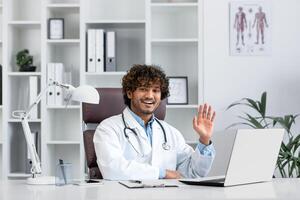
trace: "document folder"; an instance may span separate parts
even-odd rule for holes
[[[109,31],[107,32],[106,33],[106,60],[105,71],[111,71],[109,72],[116,71],[116,48],[116,33],[113,31]]]
[[[95,60],[96,66],[95,70],[97,71],[95,72],[103,72],[104,70],[104,30],[102,29],[96,29],[96,35],[95,52],[96,59]]]
[[[96,38],[96,30],[94,29],[88,29],[87,42],[87,72],[96,72],[96,60],[95,62],[96,56],[96,46],[95,42]]]

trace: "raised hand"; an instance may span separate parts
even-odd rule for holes
[[[212,135],[214,123],[214,120],[216,115],[215,111],[212,110],[211,106],[205,103],[206,104],[202,105],[199,106],[197,116],[196,115],[193,119],[193,127],[200,137],[200,142],[206,145],[208,145],[210,141]]]

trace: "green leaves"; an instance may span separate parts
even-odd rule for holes
[[[29,50],[28,49],[24,49],[20,51],[19,51],[16,56],[16,64],[21,67],[23,66],[30,65],[33,63],[33,55],[32,57],[29,53]]]
[[[273,126],[274,126],[278,123],[280,124],[282,128],[283,128],[289,133],[292,131],[290,130],[292,125],[293,124],[295,123],[295,119],[300,115],[298,114],[296,115],[286,115],[283,117],[270,117],[270,119],[273,119]]]
[[[227,110],[237,106],[242,106],[248,109],[252,113],[256,113],[258,116],[249,114],[250,112],[244,112],[244,116],[237,116],[242,121],[232,124],[226,128],[230,128],[239,125],[245,125],[254,128],[259,129],[273,127],[280,127],[285,129],[287,133],[288,138],[286,142],[282,142],[277,162],[277,167],[282,177],[300,177],[300,133],[295,137],[291,130],[293,124],[295,124],[296,119],[300,114],[292,115],[284,115],[283,117],[279,117],[267,116],[266,113],[267,93],[263,92],[261,96],[260,100],[255,100],[248,98],[244,98],[238,101],[233,103],[227,107]]]
[[[256,101],[249,98],[244,98],[228,106],[226,110],[230,109],[231,108],[239,105],[243,105],[248,107],[255,111],[259,114],[260,114],[262,118],[264,118],[266,114],[266,107],[267,93],[265,92],[264,91],[261,97],[261,101]]]
[[[261,102],[256,102],[259,104],[260,112],[263,118],[266,116],[266,103],[267,93],[265,92],[264,91],[261,97]]]

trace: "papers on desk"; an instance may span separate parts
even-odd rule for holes
[[[120,184],[126,187],[131,189],[140,188],[156,188],[173,187],[178,187],[178,185],[171,183],[166,183],[159,181],[146,181],[134,180],[130,180],[128,181],[119,181]]]

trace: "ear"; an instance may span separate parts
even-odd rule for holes
[[[132,92],[131,91],[127,91],[127,97],[130,99],[132,99]]]

